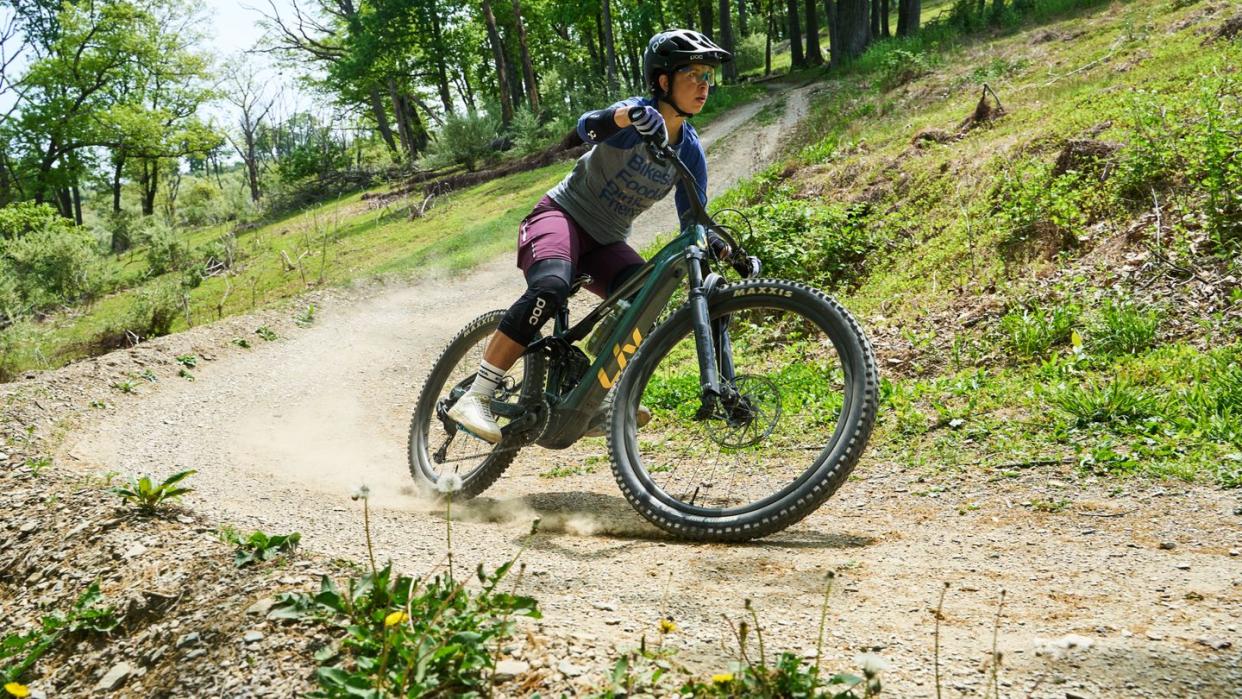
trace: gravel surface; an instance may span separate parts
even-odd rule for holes
[[[917,471],[864,458],[851,481],[819,511],[784,533],[747,546],[686,544],[668,539],[630,509],[612,481],[602,440],[586,440],[562,452],[527,449],[484,497],[452,507],[454,560],[463,569],[502,563],[516,551],[533,518],[542,518],[541,532],[524,554],[528,591],[539,599],[545,618],[511,649],[511,689],[578,692],[601,683],[621,649],[632,648],[667,615],[678,625],[666,641],[694,671],[721,672],[733,657],[723,616],[740,619],[745,598],[754,600],[769,648],[813,657],[826,572],[836,571],[823,656],[831,670],[856,670],[855,654],[872,650],[892,662],[884,687],[891,696],[935,696],[932,647],[936,598],[948,583],[939,639],[944,696],[980,696],[990,680],[987,666],[1002,590],[1006,593],[998,627],[1001,695],[1041,697],[1242,696],[1242,505],[1237,494],[1177,483],[1095,482],[1056,465],[1022,469],[1018,477],[994,482],[977,473]],[[472,317],[517,298],[523,286],[510,254],[464,275],[426,280],[408,287],[321,294],[314,327],[296,328],[287,310],[233,319],[19,382],[8,394],[81,413],[67,421],[46,418],[37,431],[61,444],[57,460],[84,474],[107,472],[168,474],[187,467],[199,470],[185,504],[200,520],[279,533],[300,531],[304,547],[324,560],[366,558],[359,507],[349,497],[362,483],[370,486],[376,556],[413,573],[432,571],[444,563],[445,511],[415,497],[404,456],[407,422],[422,379],[447,340]],[[762,107],[757,103],[720,119],[703,134],[706,143],[731,133],[727,146],[710,151],[713,194],[768,160],[806,108],[810,87],[787,91],[784,116],[757,132],[737,128]],[[266,625],[248,625],[233,621],[234,648],[287,642]],[[674,221],[671,200],[639,219],[635,238],[640,247]],[[138,367],[150,367],[159,380],[124,396],[106,385]],[[141,671],[150,662],[129,656],[103,668],[92,684]],[[242,351],[229,341],[266,322],[280,337]],[[192,383],[178,378],[174,357],[190,351],[203,356]],[[1064,511],[1043,514],[1023,505],[1035,500],[1071,502]],[[288,639],[287,656],[311,667],[305,641]],[[550,468],[578,466],[584,475],[547,478]],[[303,692],[303,684],[271,689],[273,696]]]

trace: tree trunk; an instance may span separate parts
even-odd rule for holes
[[[907,37],[916,35],[919,30],[921,15],[921,0],[899,0],[898,7],[898,20],[897,35],[901,37]]]
[[[630,72],[631,84],[634,89],[638,91],[644,91],[643,84],[641,61],[636,43],[634,39],[635,34],[631,32],[626,34],[626,46],[628,58],[630,65]]]
[[[610,0],[601,0],[601,14],[602,37],[601,41],[603,45],[606,58],[606,76],[608,88],[610,95],[616,93],[618,89],[615,51],[612,24]]]
[[[388,119],[386,110],[381,96],[378,89],[372,87],[369,92],[370,103],[372,114],[376,121],[377,128],[384,142],[393,153],[397,153],[397,146]]]
[[[880,36],[880,19],[879,14],[880,4],[880,0],[870,0],[869,7],[869,39],[874,39]]]
[[[772,71],[772,47],[773,35],[775,31],[774,20],[774,6],[775,0],[768,0],[767,23],[765,55],[765,67],[764,76],[770,75]]]
[[[436,3],[432,2],[428,4],[431,9],[430,15],[433,37],[433,44],[436,48],[436,55],[434,60],[438,90],[446,115],[450,115],[454,113],[447,72],[446,57],[443,45],[439,14],[436,8]]]
[[[735,45],[731,23],[731,12],[729,0],[719,0],[720,36],[720,43],[723,48],[731,53],[735,53]],[[731,61],[723,64],[724,79],[729,82],[735,82],[737,78],[736,62]],[[744,5],[745,0],[739,0],[740,4]]]
[[[506,85],[507,81],[507,71],[505,63],[504,52],[496,25],[495,17],[492,11],[490,0],[482,0],[482,5],[487,31],[493,54],[495,64],[497,84],[497,92],[501,103],[502,117],[503,124],[507,126],[513,119],[513,108]]]
[[[843,62],[849,62],[861,54],[866,48],[869,42],[869,13],[868,0],[837,0],[837,18],[839,26],[837,30],[841,45],[840,56]]]
[[[699,15],[701,27],[699,31],[714,40],[713,29],[713,13],[711,0],[699,0]]]
[[[126,158],[124,147],[122,146],[117,149],[113,156],[113,162],[114,166],[113,170],[112,187],[113,203],[112,210],[114,214],[121,212],[122,176],[123,168]]]
[[[1004,11],[1004,0],[993,0],[992,7],[992,21],[999,21]]]
[[[587,39],[587,48],[591,63],[597,76],[604,76],[604,62],[600,50],[597,49],[597,45],[596,36],[602,36],[602,28],[594,33],[589,31],[585,32]],[[597,30],[599,27],[599,15],[597,13],[596,18]]]
[[[811,67],[823,65],[823,60],[819,40],[819,25],[815,0],[805,0],[806,14],[806,64]]]
[[[746,8],[748,0],[738,0],[738,39],[743,40],[747,37],[748,33],[747,15]]]
[[[880,12],[881,18],[881,34],[883,38],[891,38],[892,34],[890,30],[890,0],[880,0],[881,4]]]
[[[71,188],[74,216],[75,223],[79,226],[83,225],[82,206],[80,190],[76,182]]]
[[[791,68],[801,68],[805,66],[805,56],[803,51],[799,19],[798,0],[787,0],[787,15],[791,53]]]
[[[141,174],[139,180],[141,192],[141,204],[143,216],[150,216],[154,214],[154,203],[158,187],[158,161],[144,158],[141,162]]]
[[[841,53],[840,26],[837,11],[837,4],[835,0],[824,0],[825,21],[828,27],[829,41],[830,68],[837,68],[843,60]]]
[[[513,0],[513,8],[515,16],[524,77],[526,83],[530,109],[533,114],[538,114],[540,110],[539,103],[540,103],[536,78],[528,49],[527,36],[521,12],[520,0]]]

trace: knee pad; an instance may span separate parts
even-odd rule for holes
[[[530,344],[544,324],[566,303],[569,294],[572,265],[566,260],[542,260],[532,266],[527,275],[528,289],[510,308],[498,327],[509,338],[523,345]]]

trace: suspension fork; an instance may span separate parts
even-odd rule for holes
[[[708,419],[714,414],[716,405],[724,394],[721,382],[722,373],[727,382],[732,383],[733,371],[731,356],[731,345],[727,332],[727,322],[712,322],[708,306],[708,297],[715,285],[704,283],[704,270],[707,266],[707,254],[703,249],[692,245],[686,251],[688,270],[689,302],[700,375],[700,407],[695,416],[698,420]]]

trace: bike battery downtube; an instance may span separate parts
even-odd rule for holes
[[[715,346],[708,307],[707,291],[703,287],[703,269],[705,257],[704,251],[696,246],[689,246],[687,250],[686,257],[688,268],[689,302],[697,352],[701,383],[701,404],[697,417],[704,420],[713,411],[716,399],[720,394],[720,386],[717,368]]]

